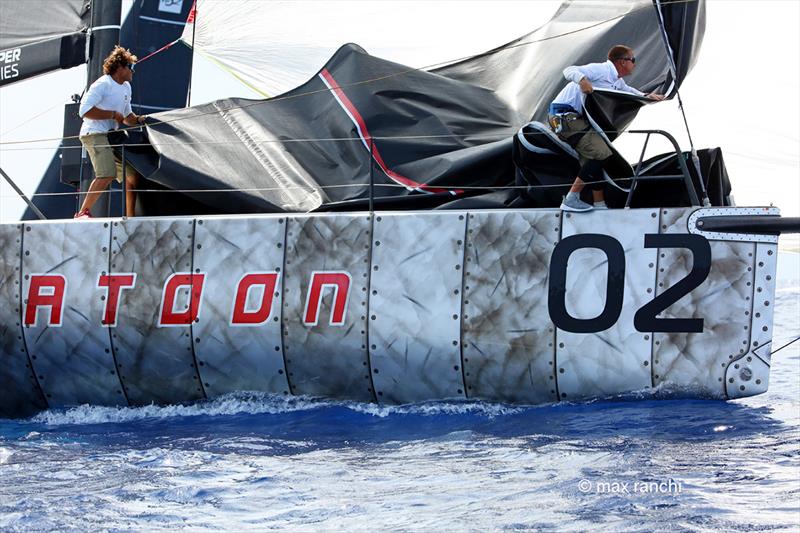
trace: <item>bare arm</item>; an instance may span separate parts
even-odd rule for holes
[[[124,118],[121,113],[114,111],[101,109],[97,107],[93,107],[82,116],[93,120],[107,120],[112,119],[118,122],[123,122]]]

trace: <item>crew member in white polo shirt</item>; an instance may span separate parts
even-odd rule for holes
[[[663,100],[665,96],[655,93],[645,94],[635,88],[628,86],[622,78],[632,73],[635,67],[636,60],[633,49],[624,45],[617,45],[610,48],[605,63],[594,63],[581,66],[569,66],[563,72],[564,76],[569,82],[551,103],[549,110],[549,118],[550,124],[560,138],[572,146],[580,156],[581,168],[569,192],[561,205],[562,210],[576,212],[588,211],[594,208],[605,208],[603,189],[603,162],[612,155],[611,149],[600,135],[594,131],[584,117],[584,102],[587,94],[592,93],[594,88],[604,88],[622,91],[656,100]],[[580,193],[586,184],[590,180],[594,206],[580,200]]]
[[[131,106],[131,82],[137,58],[128,50],[117,45],[103,63],[104,75],[93,83],[83,97],[78,111],[83,120],[80,132],[80,140],[90,156],[95,173],[95,178],[91,183],[81,208],[74,218],[91,218],[90,210],[102,192],[108,188],[113,178],[122,183],[122,172],[121,163],[109,144],[107,132],[117,129],[120,124],[133,126],[144,123],[145,116],[133,114]],[[126,209],[127,216],[134,216],[136,197],[135,190],[138,184],[138,174],[130,165],[126,165],[125,178],[127,182]]]

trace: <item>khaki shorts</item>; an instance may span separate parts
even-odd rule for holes
[[[115,178],[120,184],[122,181],[122,166],[121,161],[114,152],[111,146],[109,146],[108,135],[104,133],[96,133],[85,135],[80,137],[80,141],[86,149],[92,162],[96,178]],[[128,176],[136,175],[136,171],[130,164],[126,164]]]
[[[558,133],[559,138],[568,142],[569,138],[587,128],[589,129],[578,142],[574,147],[576,151],[583,159],[600,160],[604,160],[612,155],[612,151],[602,137],[594,130],[591,127],[587,121],[575,114],[570,113],[566,115],[566,119],[562,121],[562,131]]]

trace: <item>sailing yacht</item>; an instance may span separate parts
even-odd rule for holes
[[[356,44],[344,43],[296,87],[264,99],[232,98],[150,114],[145,127],[115,132],[111,137],[121,158],[135,166],[145,179],[138,217],[96,217],[86,222],[53,218],[0,225],[0,375],[4,384],[0,415],[20,417],[40,409],[78,404],[123,405],[190,402],[245,389],[393,404],[455,398],[530,403],[580,400],[625,394],[736,398],[768,391],[778,235],[800,229],[798,220],[781,217],[776,207],[735,207],[721,149],[681,149],[668,131],[627,129],[641,108],[656,103],[627,93],[599,89],[587,97],[583,111],[614,152],[603,174],[608,210],[567,214],[557,208],[578,169],[578,155],[543,123],[547,106],[564,83],[560,73],[566,65],[590,63],[608,43],[626,43],[637,51],[637,69],[629,84],[675,99],[700,50],[705,23],[705,3],[638,0],[606,4],[577,0],[564,2],[547,25],[492,50],[423,70],[375,57]],[[261,19],[253,10],[269,4],[225,2],[226,16],[214,16],[215,3],[199,1],[181,35],[252,86],[268,90],[257,66],[270,55],[210,46],[234,30],[247,36]],[[56,37],[59,48],[74,40],[79,48],[100,28],[90,23],[96,0],[85,10],[84,2],[70,2],[76,32]],[[642,137],[641,158],[632,164],[613,148],[613,141],[625,130]],[[0,51],[14,59],[19,79],[27,75],[27,44]],[[672,150],[646,157],[648,141],[665,138]],[[68,172],[90,173],[79,161]]]

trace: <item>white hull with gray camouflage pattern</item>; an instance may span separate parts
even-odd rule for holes
[[[237,391],[311,395],[368,402],[401,403],[443,399],[464,399],[532,403],[604,397],[634,392],[678,391],[681,395],[734,398],[764,393],[768,387],[778,237],[759,235],[705,234],[697,229],[697,217],[740,214],[776,216],[775,208],[652,208],[566,214],[550,209],[108,219],[0,224],[0,416],[23,416],[41,409],[81,404],[133,405],[189,402]],[[672,287],[679,287],[676,301],[650,303]],[[701,265],[704,249],[710,252],[710,265]]]

